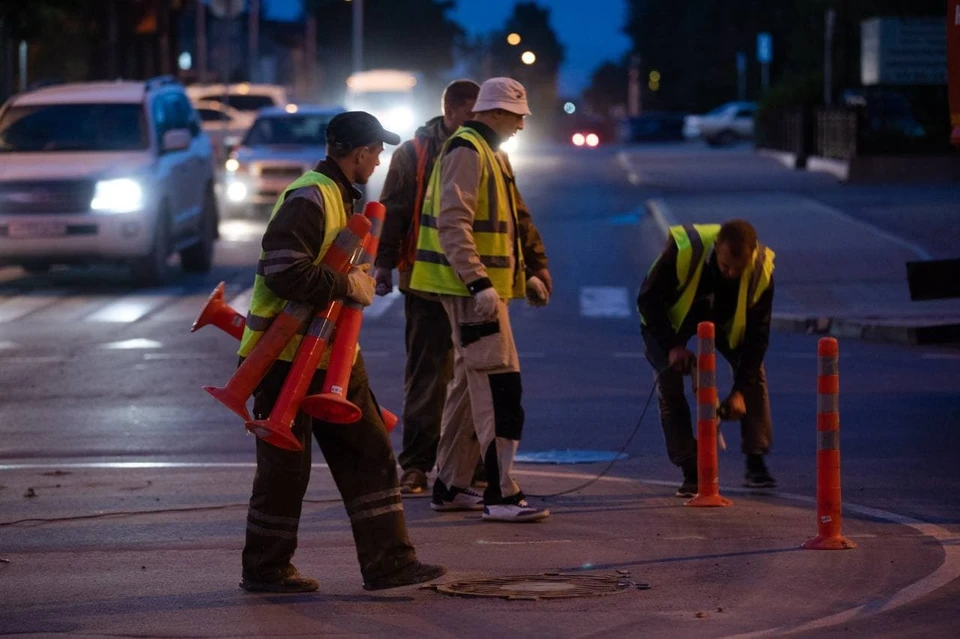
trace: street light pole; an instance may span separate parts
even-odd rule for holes
[[[353,72],[355,73],[363,70],[363,0],[352,0],[353,52]]]
[[[248,49],[248,64],[249,68],[248,75],[250,81],[254,82],[258,79],[257,74],[259,51],[259,26],[260,0],[249,0]]]
[[[201,0],[195,0],[196,16],[196,43],[197,65],[197,81],[204,82],[206,78],[207,64],[206,13],[206,4]]]

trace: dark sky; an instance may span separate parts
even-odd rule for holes
[[[630,41],[620,31],[624,20],[625,0],[539,0],[540,6],[551,8],[551,24],[566,48],[566,60],[560,72],[560,91],[565,94],[577,93],[587,86],[593,69],[606,59],[617,59],[629,49]],[[470,34],[485,33],[502,26],[517,0],[456,0],[456,8],[452,15]],[[270,16],[290,20],[300,12],[300,0],[265,0]]]

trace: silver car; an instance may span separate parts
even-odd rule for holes
[[[238,148],[232,151],[225,163],[226,175],[224,182],[225,209],[228,215],[242,217],[265,217],[269,215],[279,195],[290,183],[309,170],[326,155],[326,127],[330,120],[343,109],[288,106],[287,107],[262,109]]]

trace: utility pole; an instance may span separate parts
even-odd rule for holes
[[[630,64],[628,74],[628,116],[633,117],[639,116],[641,112],[640,65],[641,59],[639,55],[635,54],[630,57]]]
[[[26,41],[22,40],[19,45],[19,88],[20,92],[25,92],[28,84],[28,45]]]
[[[197,78],[198,82],[202,82],[206,81],[207,60],[206,17],[206,6],[203,0],[195,0],[196,16],[196,44],[197,66]]]
[[[259,55],[259,28],[260,6],[260,0],[249,0],[248,50],[249,64],[249,79],[252,83],[258,79]]]
[[[824,64],[824,73],[823,96],[824,105],[828,107],[832,105],[833,91],[833,48],[836,13],[835,9],[831,8],[825,12]]]
[[[353,72],[358,72],[363,70],[363,19],[364,13],[363,0],[352,0],[353,52]]]
[[[316,90],[317,62],[316,44],[317,36],[317,21],[316,16],[312,13],[308,13],[306,21],[305,63],[307,79],[306,88],[306,101],[317,101]]]

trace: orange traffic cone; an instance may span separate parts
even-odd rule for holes
[[[195,332],[204,326],[212,324],[236,338],[241,339],[246,319],[224,302],[225,282],[220,282],[211,293],[191,327],[191,332]]]
[[[346,397],[362,320],[362,306],[356,302],[346,301],[337,321],[336,334],[331,352],[330,360],[321,394],[307,396],[302,403],[302,409],[312,416],[325,421],[341,424],[354,423],[362,417],[362,410],[351,402]],[[379,202],[369,202],[364,209],[364,215],[370,219],[372,226],[371,231],[364,245],[365,254],[360,263],[372,263],[377,252],[380,235],[385,217],[385,207]]]
[[[719,494],[717,445],[719,426],[716,379],[715,328],[712,322],[702,322],[698,324],[698,352],[696,372],[698,376],[697,387],[697,413],[698,495],[685,503],[686,506],[699,507],[716,507],[729,506],[733,503]]]
[[[842,536],[842,514],[839,437],[839,398],[838,343],[835,338],[825,337],[818,341],[818,403],[817,426],[818,443],[817,458],[817,506],[818,536],[801,544],[804,549],[826,549],[830,550],[855,548],[856,544]]]
[[[223,388],[205,386],[204,390],[246,421],[251,421],[245,403],[286,346],[312,314],[312,308],[308,305],[288,301],[283,311],[273,318],[269,327]],[[323,263],[338,271],[344,272],[351,267],[351,258],[371,227],[370,221],[360,215],[353,215],[324,256]]]

